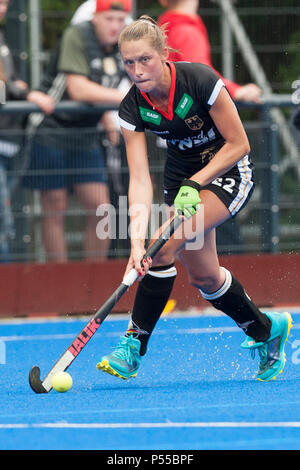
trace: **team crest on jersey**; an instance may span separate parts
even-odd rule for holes
[[[204,123],[202,119],[197,115],[194,116],[186,119],[185,118],[185,122],[190,129],[194,131],[200,130],[202,127]]]

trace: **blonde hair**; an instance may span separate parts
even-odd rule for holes
[[[119,37],[118,44],[120,49],[123,42],[130,41],[137,41],[143,39],[147,39],[152,46],[160,55],[166,47],[170,51],[174,51],[167,46],[166,25],[160,26],[158,24],[154,19],[147,15],[142,15],[141,17],[124,28]]]

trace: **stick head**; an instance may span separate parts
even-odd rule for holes
[[[30,371],[29,376],[29,383],[32,389],[35,393],[48,393],[48,391],[44,388],[40,379],[40,368],[37,366],[33,366]]]

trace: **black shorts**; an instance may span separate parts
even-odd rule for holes
[[[203,189],[209,190],[216,194],[219,199],[223,202],[228,209],[233,218],[246,205],[250,198],[254,188],[254,166],[247,155],[237,164],[221,177],[217,178],[211,183],[204,187]],[[184,178],[189,178],[200,170],[196,163],[185,161],[180,163],[180,168],[174,166],[174,157],[168,158],[165,166],[164,181],[164,200],[167,205],[172,206],[175,198],[179,190],[181,183]],[[177,165],[179,166],[178,160]]]

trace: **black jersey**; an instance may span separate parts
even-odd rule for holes
[[[208,163],[224,144],[225,140],[219,132],[210,116],[209,111],[217,98],[221,89],[225,86],[223,82],[211,68],[203,64],[183,62],[170,63],[171,70],[171,85],[168,114],[154,107],[148,96],[133,85],[121,104],[119,110],[120,123],[122,127],[132,131],[142,132],[147,129],[166,140],[168,148],[164,172],[164,197],[167,204],[171,206],[184,178],[190,178]],[[247,154],[229,171],[206,186],[207,189],[215,193],[228,209],[233,217],[247,204],[254,187],[253,165]]]
[[[168,109],[168,113],[159,109],[152,104],[147,94],[143,93],[134,84],[120,105],[119,114],[121,126],[129,130],[141,132],[147,129],[167,141],[168,153],[174,156],[199,157],[199,153],[208,149],[218,148],[224,143],[224,139],[219,132],[210,116],[209,112],[224,84],[217,74],[208,66],[198,63],[178,62],[174,63],[168,62],[171,69],[171,85]]]

